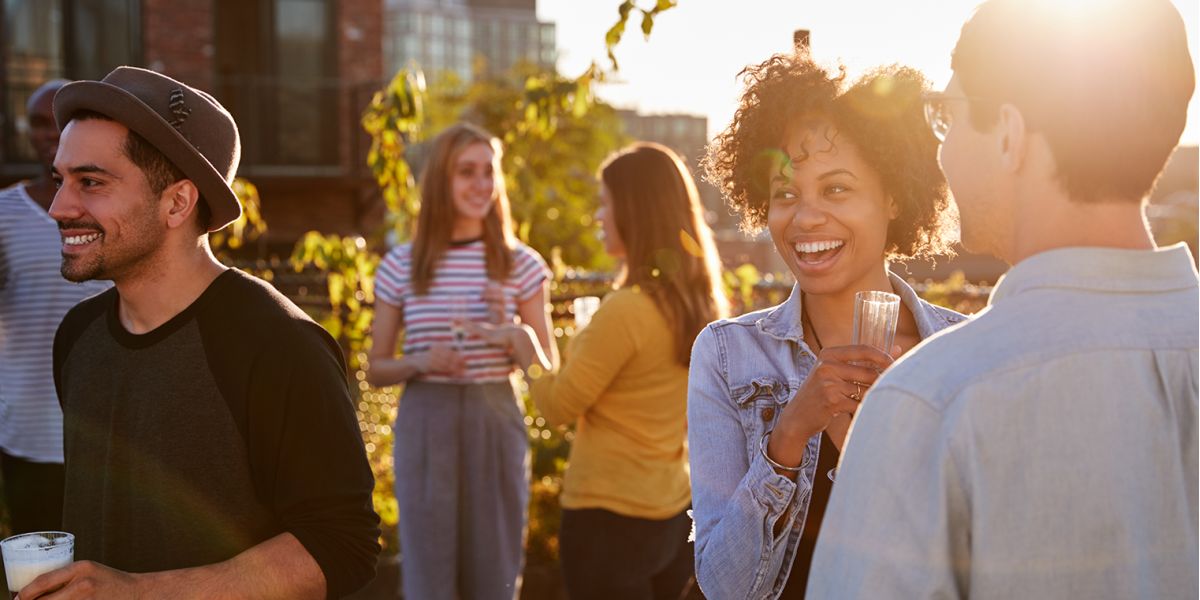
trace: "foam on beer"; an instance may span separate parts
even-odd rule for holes
[[[74,547],[70,544],[61,544],[60,540],[38,535],[30,535],[6,541],[4,548],[4,562],[8,587],[11,592],[17,592],[43,574],[66,566],[72,563]]]
[[[31,535],[12,540],[7,545],[8,549],[19,551],[28,551],[43,548],[49,548],[55,544],[55,540],[44,536],[36,535]]]

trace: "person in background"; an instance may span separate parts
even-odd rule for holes
[[[879,380],[855,420],[816,553],[809,591],[816,598],[1194,598],[1198,590],[1197,481],[1198,354],[1200,287],[1192,258],[1184,244],[1157,249],[1144,219],[1145,199],[1184,130],[1195,75],[1182,18],[1168,0],[1100,0],[1084,5],[1033,0],[987,0],[964,25],[951,59],[953,74],[944,91],[925,99],[930,125],[942,142],[939,158],[961,214],[963,244],[971,250],[991,253],[1014,266],[995,286],[986,309],[970,322],[928,342]]]
[[[238,219],[242,208],[230,185],[241,156],[235,120],[209,94],[150,70],[120,66],[101,80],[66,84],[55,96],[52,110],[63,131],[52,173],[59,188],[49,212],[61,232],[62,275],[71,281],[112,280],[114,287],[77,305],[64,318],[54,339],[54,379],[64,414],[65,490],[63,528],[75,535],[75,564],[40,576],[19,592],[21,597],[174,598],[337,598],[352,593],[373,578],[380,530],[372,504],[373,481],[347,383],[344,357],[335,339],[266,282],[222,265],[212,254],[207,236]]]
[[[5,501],[13,534],[61,529],[64,484],[62,414],[54,389],[52,350],[54,332],[69,309],[82,300],[109,288],[109,283],[96,281],[72,283],[60,275],[61,238],[56,222],[47,214],[56,190],[51,168],[59,141],[59,131],[52,112],[53,95],[69,80],[53,80],[42,85],[29,97],[27,106],[30,140],[42,171],[35,180],[17,183],[0,191],[0,457]]]
[[[903,354],[933,334],[963,320],[962,315],[924,302],[889,266],[889,260],[947,252],[954,228],[944,181],[936,162],[936,140],[924,124],[920,98],[927,85],[921,73],[901,66],[880,67],[848,86],[843,71],[832,71],[815,64],[805,49],[777,55],[743,72],[748,86],[731,124],[709,147],[707,171],[751,228],[767,227],[776,248],[796,280],[791,296],[781,305],[710,325],[698,336],[693,354],[688,396],[697,575],[702,590],[710,598],[802,598],[839,451],[862,395],[893,358],[869,346],[851,346],[855,295],[863,290],[897,293],[901,301],[893,354]]]
[[[679,599],[691,585],[693,571],[689,537],[690,486],[687,465],[686,383],[692,341],[705,324],[728,313],[720,278],[720,262],[691,176],[676,153],[659,144],[637,143],[611,156],[600,169],[600,207],[597,213],[606,252],[623,264],[615,290],[604,299],[588,324],[571,338],[562,370],[532,379],[530,393],[541,414],[554,426],[577,426],[563,483],[560,555],[568,595],[575,600],[618,598],[641,599]]]
[[[557,356],[549,330],[549,268],[535,251],[514,239],[502,172],[500,140],[472,124],[457,124],[436,136],[421,181],[422,204],[413,242],[396,247],[385,256],[375,275],[376,308],[366,381],[375,386],[405,384],[394,426],[396,495],[399,506],[399,530],[403,594],[407,598],[516,599],[520,593],[529,488],[529,448],[522,407],[511,377],[516,366],[527,367],[535,358],[548,368]],[[467,333],[468,322],[514,321],[529,351],[493,346]],[[404,336],[402,354],[395,354],[401,332]]]

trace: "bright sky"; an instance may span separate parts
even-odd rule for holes
[[[841,60],[853,76],[874,65],[897,62],[920,68],[939,90],[950,79],[949,57],[962,25],[980,0],[740,0],[733,2],[714,0],[679,0],[679,6],[659,15],[649,41],[640,32],[640,13],[636,12],[616,53],[621,69],[618,83],[605,84],[598,92],[603,99],[623,108],[637,108],[648,113],[681,112],[708,116],[710,136],[725,126],[732,117],[740,87],[735,78],[740,69],[791,47],[793,29],[810,29],[814,57],[825,63]],[[605,62],[604,33],[615,21],[620,0],[538,0],[539,18],[557,23],[560,71],[569,77],[581,74],[592,61]],[[1195,0],[1173,0],[1185,20],[1193,61],[1200,66],[1200,18]],[[1200,144],[1200,99],[1194,94],[1182,144]],[[654,0],[638,0],[639,5],[650,6]]]

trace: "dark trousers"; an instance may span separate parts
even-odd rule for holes
[[[64,465],[55,463],[34,463],[0,452],[0,467],[2,471],[4,498],[9,514],[12,534],[16,534],[36,531],[61,530],[64,493]]]
[[[693,545],[688,540],[692,522],[685,511],[666,520],[649,520],[624,516],[601,509],[564,510],[560,530],[560,555],[568,596],[573,600],[603,599],[652,600],[678,600],[684,597],[692,586],[694,570]]]

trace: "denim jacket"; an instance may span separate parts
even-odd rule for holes
[[[809,439],[799,475],[795,482],[774,472],[761,455],[759,443],[764,434],[773,429],[784,407],[801,386],[817,359],[802,337],[800,288],[796,285],[787,301],[775,307],[712,323],[700,333],[693,348],[689,379],[688,402],[689,441],[695,534],[696,577],[706,597],[716,600],[777,598],[784,588],[798,547],[810,499],[821,436]],[[965,319],[964,315],[926,303],[898,276],[888,273],[903,306],[913,314],[922,339]],[[778,537],[773,532],[777,520],[786,519]]]

